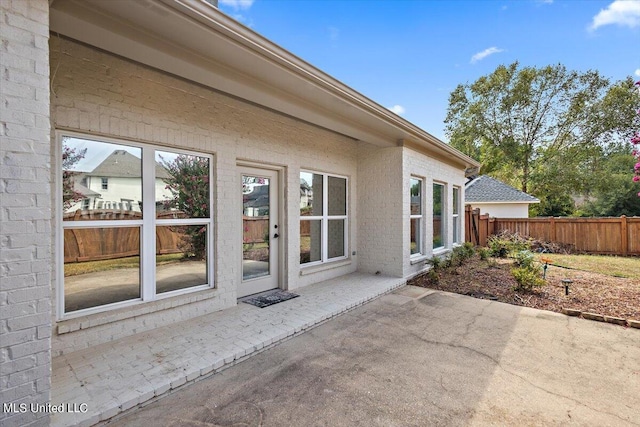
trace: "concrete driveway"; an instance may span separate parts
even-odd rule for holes
[[[220,373],[182,389],[110,424],[120,426],[259,426],[414,426],[451,425],[576,425],[613,426],[640,425],[640,330],[573,318],[558,314],[439,292],[416,298],[422,291],[408,286],[354,310]]]

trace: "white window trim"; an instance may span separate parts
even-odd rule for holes
[[[55,246],[56,250],[56,320],[66,320],[144,303],[193,292],[214,288],[214,226],[213,171],[214,159],[212,154],[122,139],[113,138],[71,131],[56,130],[55,164],[56,170],[55,178],[56,220]],[[155,212],[155,151],[163,151],[209,158],[209,197],[210,203],[209,218],[165,219],[156,219],[155,215],[144,215],[141,220],[100,220],[73,222],[63,220],[62,167],[62,137],[73,137],[100,142],[131,146],[141,149],[142,159],[142,176],[143,212]],[[66,313],[64,301],[64,230],[76,228],[133,227],[140,227],[140,278],[141,282],[139,298],[107,304]],[[165,225],[207,225],[207,284],[156,294],[155,289],[155,249],[144,252],[143,247],[156,248],[156,227]]]
[[[304,169],[300,169],[300,173],[309,173],[323,176],[323,193],[322,197],[323,205],[323,215],[309,216],[300,217],[299,221],[308,220],[321,220],[321,260],[302,264],[299,265],[301,269],[314,266],[323,265],[334,262],[349,259],[349,232],[349,183],[349,177],[335,174]],[[330,177],[345,179],[346,183],[345,194],[345,208],[346,215],[328,215],[328,178]],[[345,255],[338,257],[328,258],[328,224],[329,220],[339,220],[344,219],[344,246],[343,251]]]
[[[461,232],[461,223],[460,219],[461,205],[461,189],[457,186],[453,186],[452,189],[452,228],[453,233],[452,238],[452,245],[459,245],[462,243]],[[454,194],[457,190],[458,194],[457,203]],[[457,209],[457,213],[455,213]]]
[[[433,181],[432,190],[433,192],[433,186],[438,185],[442,187],[442,194],[441,207],[442,211],[440,215],[441,219],[441,228],[440,230],[442,238],[442,242],[441,246],[433,246],[435,234],[435,228],[433,228],[431,243],[432,245],[432,251],[435,253],[441,252],[442,250],[446,249],[447,245],[446,233],[447,227],[446,228],[447,208],[446,198],[447,192],[447,187],[446,183],[441,182],[437,181]],[[434,194],[432,194],[432,210],[432,223],[433,225],[434,209],[435,206],[433,202]]]
[[[411,223],[413,219],[420,219],[418,233],[419,242],[418,252],[413,254],[409,253],[412,260],[425,256],[425,245],[424,220],[425,202],[424,204],[425,196],[425,184],[424,186],[425,179],[422,177],[411,175],[409,181],[409,209],[410,215],[409,234],[410,232],[409,241],[411,245]],[[411,180],[420,180],[420,214],[418,215],[411,214]]]

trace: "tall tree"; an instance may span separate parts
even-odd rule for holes
[[[583,191],[590,181],[584,178],[589,168],[598,165],[594,159],[603,154],[609,146],[620,144],[627,138],[637,120],[629,106],[634,103],[633,81],[628,79],[612,85],[596,71],[579,72],[569,71],[562,65],[548,66],[542,68],[522,67],[516,62],[508,66],[501,65],[492,73],[470,84],[460,85],[450,94],[446,126],[446,132],[452,146],[482,162],[482,173],[490,174],[540,198],[543,202],[540,207],[544,214],[544,200],[555,200],[562,204],[561,210],[566,211],[567,195]],[[552,214],[555,208],[549,208]]]

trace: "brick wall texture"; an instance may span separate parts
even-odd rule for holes
[[[49,82],[49,29],[48,0],[0,0],[0,101],[0,386],[0,425],[11,426],[48,425],[48,415],[42,412],[38,413],[5,411],[4,404],[46,404],[49,400],[51,369],[51,280],[51,200]]]
[[[57,131],[68,130],[93,135],[193,150],[214,155],[214,177],[215,289],[106,312],[67,322],[54,320],[57,326],[53,328],[53,350],[54,356],[236,305],[236,292],[241,283],[241,204],[239,160],[281,169],[285,203],[283,246],[285,260],[282,281],[283,287],[293,289],[355,271],[358,265],[355,259],[343,266],[301,275],[299,260],[299,182],[301,169],[343,175],[349,178],[349,216],[354,219],[357,214],[357,168],[358,146],[362,144],[346,137],[264,109],[218,92],[61,37],[51,36],[52,124]],[[349,235],[350,248],[357,248],[357,229],[354,222]]]

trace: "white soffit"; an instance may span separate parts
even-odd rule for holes
[[[50,27],[52,31],[113,53],[334,131],[355,139],[381,146],[395,146],[402,140],[409,140],[438,155],[445,156],[455,163],[468,167],[479,166],[476,162],[415,126],[298,58],[230,18],[202,0],[51,0]]]

